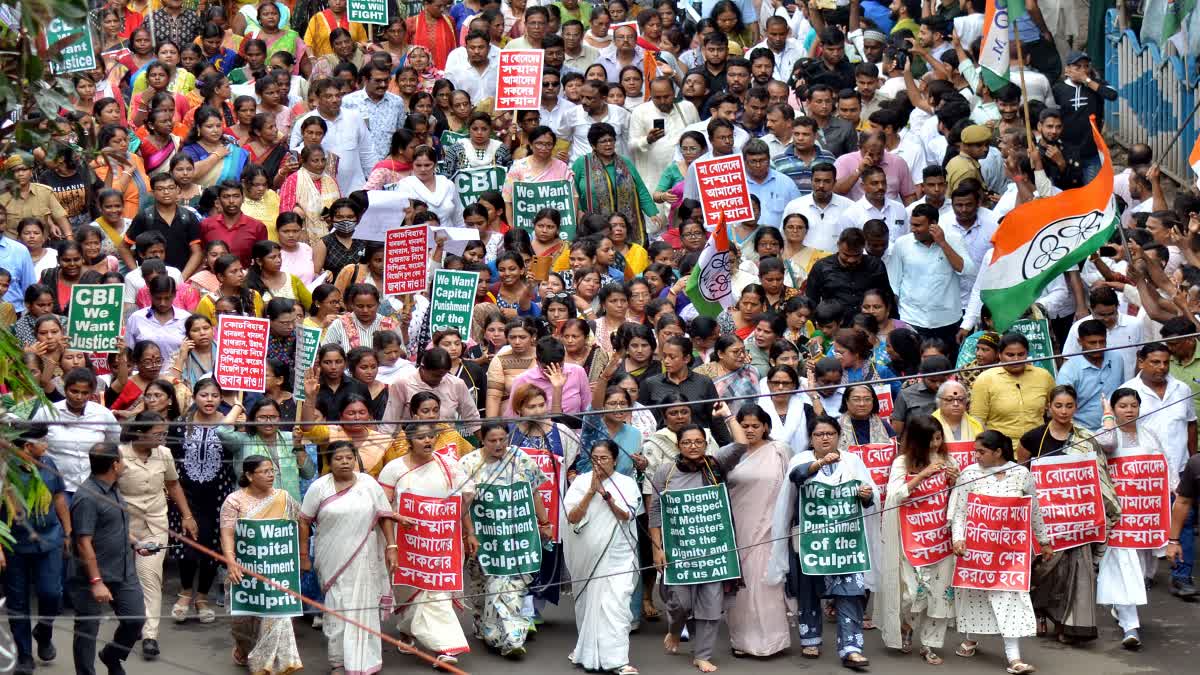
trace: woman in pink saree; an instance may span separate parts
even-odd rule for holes
[[[532,151],[530,155],[514,161],[507,175],[502,190],[506,213],[506,223],[515,223],[513,211],[513,183],[518,182],[543,182],[564,180],[573,185],[573,172],[567,164],[554,156],[554,148],[558,140],[556,132],[545,126],[538,126],[529,133],[529,140]]]

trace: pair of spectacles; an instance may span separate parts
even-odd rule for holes
[[[706,440],[692,439],[690,440],[682,440],[678,442],[679,447],[702,447],[706,445]]]
[[[824,438],[833,437],[837,436],[837,433],[832,431],[820,431],[812,433],[813,438]]]

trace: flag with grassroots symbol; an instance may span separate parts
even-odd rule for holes
[[[689,277],[685,290],[686,294],[701,315],[715,318],[724,309],[733,305],[732,278],[734,271],[726,224],[723,216],[700,254],[699,258]]]
[[[1025,0],[988,0],[984,17],[979,63],[984,82],[991,91],[997,91],[1010,82],[1010,23],[1026,14]]]
[[[1118,221],[1113,196],[1113,168],[1109,151],[1092,117],[1092,133],[1103,162],[1098,175],[1085,186],[1022,204],[1008,214],[992,239],[993,248],[991,262],[980,274],[981,299],[992,312],[996,331],[1004,331],[1018,320],[1054,278],[1073,268],[1110,240]]]

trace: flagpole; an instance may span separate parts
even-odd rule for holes
[[[1027,93],[1024,70],[1025,66],[1022,42],[1018,36],[1016,36],[1016,43],[1019,66],[1019,78],[1022,95],[1024,124],[1027,138],[1027,151],[1032,161],[1033,153],[1036,152],[1030,117],[1029,99]]]
[[[1167,156],[1174,145],[1178,140],[1186,127],[1200,109],[1200,97],[1197,97],[1197,102],[1187,117],[1178,128],[1173,137],[1166,147],[1162,152],[1159,162],[1161,162],[1163,157]]]

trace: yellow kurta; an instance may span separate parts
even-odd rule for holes
[[[303,39],[313,59],[328,55],[333,54],[330,36],[335,27],[330,25],[324,12],[316,14],[311,18]],[[365,44],[368,40],[368,34],[366,29],[362,24],[355,22],[349,22],[349,30],[354,41],[358,44]]]
[[[1018,443],[1021,435],[1043,423],[1043,416],[1049,391],[1055,386],[1055,379],[1045,370],[1028,364],[1022,373],[1015,377],[1002,367],[990,369],[978,377],[971,390],[970,413],[986,428],[998,430],[1013,440],[1014,446]]]

